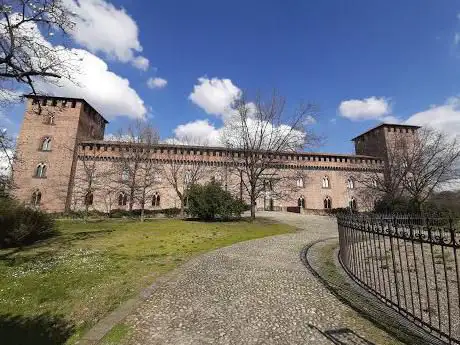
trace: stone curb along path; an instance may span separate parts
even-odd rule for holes
[[[299,253],[307,244],[320,239],[337,235],[337,225],[332,217],[309,216],[272,212],[258,214],[295,226],[303,231],[240,243],[202,255],[174,271],[165,279],[157,281],[148,298],[137,304],[134,312],[124,320],[132,329],[132,335],[128,341],[130,345],[159,344],[301,344],[333,344],[328,334],[335,334],[339,336],[365,338],[368,344],[399,344],[396,340],[362,317],[349,307],[343,304],[310,273],[300,260]]]

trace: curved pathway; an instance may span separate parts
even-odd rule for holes
[[[303,230],[296,233],[243,242],[202,255],[173,272],[169,279],[158,284],[149,298],[126,320],[134,330],[128,344],[174,344],[178,345],[193,344],[335,344],[396,344],[390,337],[337,300],[301,263],[299,253],[305,245],[318,239],[337,236],[337,227],[334,219],[328,217],[308,216],[273,212],[269,213],[259,213],[258,216],[271,217],[295,226]],[[330,341],[331,335],[342,342]]]

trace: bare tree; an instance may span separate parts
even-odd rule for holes
[[[266,102],[259,95],[254,102],[249,103],[243,95],[235,101],[232,110],[232,117],[228,120],[222,135],[222,139],[228,150],[228,157],[239,177],[243,188],[249,198],[251,206],[251,218],[255,219],[256,200],[269,189],[270,195],[279,199],[287,198],[292,193],[293,189],[297,189],[296,180],[303,177],[296,172],[291,173],[286,169],[281,169],[285,158],[290,154],[303,150],[319,143],[319,137],[313,134],[309,127],[316,115],[316,107],[311,104],[301,104],[289,114],[286,108],[286,100],[274,91],[272,95]],[[284,188],[274,188],[281,184]]]
[[[129,127],[125,134],[122,130],[118,135],[118,139],[120,143],[120,162],[116,164],[117,171],[116,175],[118,184],[125,188],[128,192],[129,203],[129,211],[132,211],[134,203],[137,201],[141,207],[141,221],[144,216],[145,205],[150,196],[152,187],[156,182],[157,169],[151,157],[154,149],[154,145],[158,143],[159,137],[157,132],[152,125],[138,120],[134,125]]]
[[[102,152],[93,148],[90,155],[86,155],[80,159],[82,169],[74,178],[73,196],[75,206],[80,199],[83,203],[85,208],[85,215],[87,215],[90,207],[93,205],[94,193],[101,192],[107,189],[107,184],[110,183],[112,171],[104,169],[96,169],[100,163],[98,158],[102,156]]]
[[[184,216],[187,197],[187,191],[190,186],[197,183],[202,179],[205,171],[205,167],[203,163],[199,161],[190,161],[184,158],[181,154],[188,150],[193,149],[199,150],[199,147],[192,148],[182,145],[175,144],[174,141],[170,141],[171,145],[172,146],[163,148],[164,161],[160,167],[162,176],[166,181],[174,190],[180,201],[180,216]],[[185,144],[182,141],[181,144]]]
[[[154,193],[156,192],[153,187],[159,183],[159,179],[158,179],[160,171],[155,161],[150,157],[150,153],[153,151],[151,143],[150,145],[147,145],[145,149],[148,156],[140,162],[139,167],[139,177],[136,190],[134,195],[141,208],[141,213],[140,217],[141,221],[144,221],[145,215],[145,209],[146,203],[154,197]]]
[[[356,176],[361,188],[361,198],[369,197],[375,201],[380,199],[390,201],[402,198],[410,198],[414,205],[418,208],[438,190],[447,187],[451,183],[460,178],[460,148],[458,139],[449,137],[444,133],[428,128],[420,128],[412,136],[404,133],[392,133],[385,143],[381,143],[380,147],[385,148],[382,166],[368,165],[366,171]]]
[[[12,182],[13,165],[14,155],[14,139],[9,135],[5,129],[0,129],[0,194],[6,195],[13,187]]]
[[[77,69],[77,57],[66,48],[59,45],[53,46],[43,35],[50,37],[58,33],[64,38],[68,37],[68,32],[74,28],[73,15],[69,11],[62,0],[3,0],[0,4],[0,80],[1,87],[0,101],[5,102],[18,99],[18,92],[14,89],[19,85],[28,85],[33,95],[38,93],[37,85],[41,83],[57,83],[60,78],[72,79],[72,75]]]
[[[433,195],[433,192],[441,188],[444,188],[454,181],[460,178],[460,144],[457,138],[451,138],[445,133],[428,128],[421,128],[417,132],[411,145],[402,153],[404,160],[403,164],[407,169],[407,174],[405,174],[402,183],[404,189],[418,208],[429,198]]]

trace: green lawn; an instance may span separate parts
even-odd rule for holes
[[[135,295],[143,288],[153,282],[155,278],[179,265],[193,255],[241,241],[294,231],[292,227],[261,220],[252,223],[244,221],[234,222],[208,223],[165,219],[144,222],[113,220],[86,223],[79,221],[58,221],[60,235],[44,242],[19,250],[0,250],[0,338],[2,343],[25,345],[29,344],[42,345],[73,344],[91,326],[122,302]]]

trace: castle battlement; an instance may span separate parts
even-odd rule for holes
[[[141,144],[104,140],[105,125],[109,122],[84,99],[48,96],[27,96],[27,105],[17,145],[17,159],[14,167],[13,182],[15,186],[14,193],[17,198],[28,204],[53,212],[59,212],[86,208],[107,211],[109,202],[111,208],[127,208],[127,186],[123,183],[124,169],[131,168],[134,153],[141,154],[142,160],[153,164],[156,179],[147,192],[156,198],[146,208],[164,208],[177,207],[180,203],[173,187],[168,182],[169,177],[164,168],[173,164],[181,168],[178,175],[182,182],[186,180],[191,167],[202,166],[200,177],[196,182],[203,183],[212,179],[220,181],[226,189],[246,200],[242,186],[244,182],[238,168],[244,165],[246,152],[242,150],[217,147],[160,143],[149,146]],[[290,206],[296,206],[301,199],[302,208],[321,210],[325,207],[347,207],[351,199],[356,207],[365,209],[364,202],[359,200],[357,178],[361,174],[381,171],[385,162],[387,142],[392,139],[392,133],[415,133],[418,127],[394,124],[382,124],[354,138],[356,154],[344,154],[305,152],[251,152],[250,155],[267,155],[271,157],[270,164],[282,174],[297,175],[295,192],[289,193],[287,198],[274,199],[274,192],[267,192],[256,204],[278,209],[284,209]],[[138,201],[132,200],[135,208]],[[88,171],[94,175],[89,178]],[[91,198],[87,197],[90,190]]]

